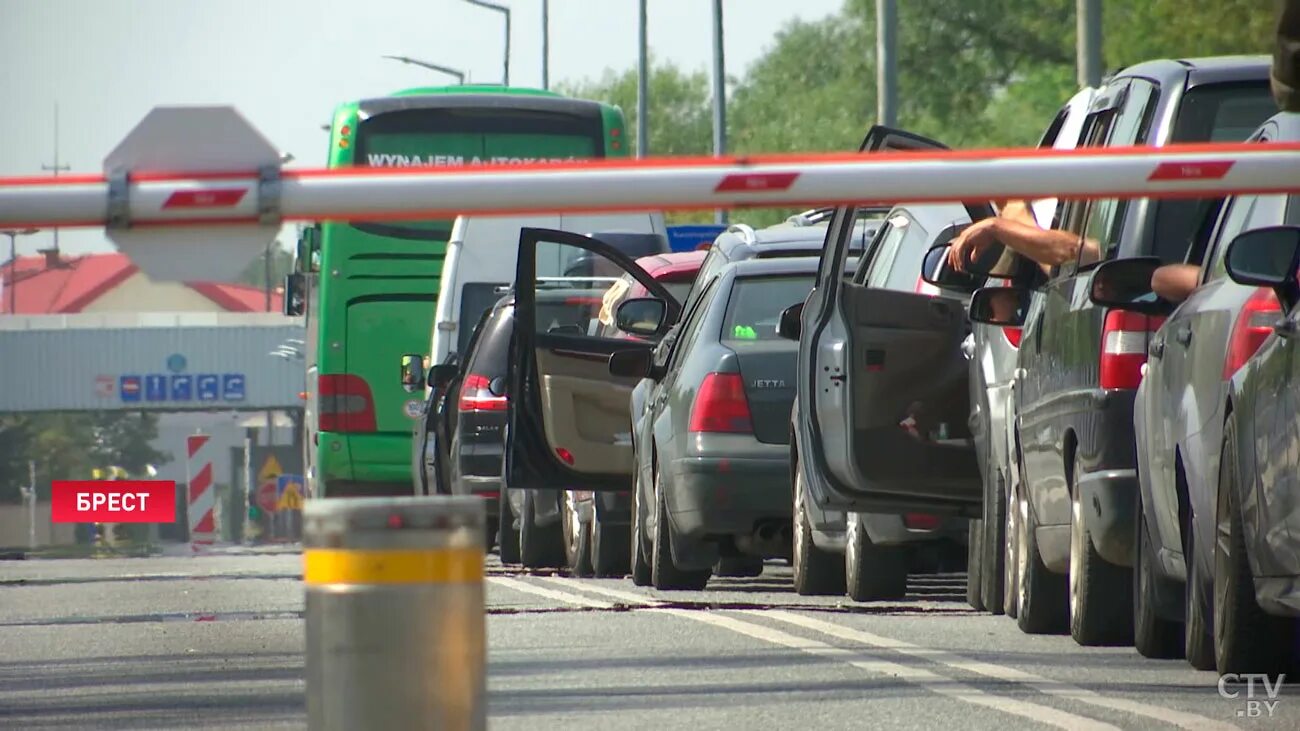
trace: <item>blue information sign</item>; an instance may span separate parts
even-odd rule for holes
[[[145,400],[153,402],[162,401],[166,401],[168,394],[168,385],[167,376],[163,374],[149,374],[144,377],[144,382]]]
[[[201,374],[196,376],[195,384],[199,401],[218,401],[220,394],[220,379],[218,375],[214,374]]]
[[[222,377],[222,398],[227,401],[243,401],[245,398],[245,383],[243,374],[224,374]]]
[[[190,401],[194,399],[193,390],[193,376],[186,374],[172,375],[170,378],[170,398],[174,401]]]
[[[141,378],[137,375],[124,375],[120,377],[119,386],[119,391],[120,397],[123,402],[139,402],[141,399]]]
[[[715,239],[728,229],[725,225],[709,224],[690,225],[668,225],[667,231],[670,248],[675,252],[682,252],[695,250],[702,245],[711,245]]]

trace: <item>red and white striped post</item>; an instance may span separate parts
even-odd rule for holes
[[[191,543],[195,545],[202,544],[212,544],[215,539],[215,491],[212,478],[212,463],[208,446],[211,437],[204,435],[187,436],[187,456],[188,487],[187,516]]]

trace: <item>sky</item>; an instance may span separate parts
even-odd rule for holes
[[[233,105],[276,146],[295,157],[288,167],[321,167],[324,163],[328,134],[321,129],[338,103],[420,85],[450,83],[455,79],[429,70],[380,58],[384,55],[407,56],[466,71],[470,81],[497,83],[502,75],[504,20],[502,14],[457,0],[79,0],[0,0],[0,95],[9,110],[0,121],[0,176],[44,174],[55,158],[55,104],[59,109],[58,161],[76,173],[100,173],[103,159],[155,105]],[[550,0],[550,83],[596,78],[607,68],[623,70],[637,63],[637,0]],[[739,75],[771,45],[778,31],[794,19],[817,20],[838,11],[844,0],[724,0],[724,47],[728,75]],[[649,0],[647,33],[651,54],[689,70],[708,70],[712,45],[710,0]],[[542,0],[495,0],[511,8],[510,83],[541,86]],[[59,247],[69,253],[114,250],[99,230],[60,231]],[[20,238],[19,256],[52,245],[51,232]]]

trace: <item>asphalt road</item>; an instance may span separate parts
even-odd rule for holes
[[[1080,648],[1066,636],[1025,636],[1008,619],[975,613],[965,606],[962,575],[913,577],[908,601],[866,604],[835,598],[800,598],[792,592],[789,567],[772,563],[759,579],[715,579],[704,592],[659,593],[636,588],[627,580],[587,580],[503,570],[492,557],[488,578],[489,712],[493,729],[854,729],[1159,728],[1300,728],[1300,692],[1284,687],[1269,715],[1250,719],[1244,686],[1235,700],[1219,696],[1216,674],[1192,670],[1184,661],[1151,661],[1126,648]],[[300,555],[293,551],[233,548],[202,555],[133,559],[0,561],[0,728],[268,728],[305,726]]]

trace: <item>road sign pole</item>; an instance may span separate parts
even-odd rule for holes
[[[486,729],[486,659],[484,573],[485,504],[480,497],[436,497],[313,499],[305,505],[304,550],[307,712],[309,729]]]

